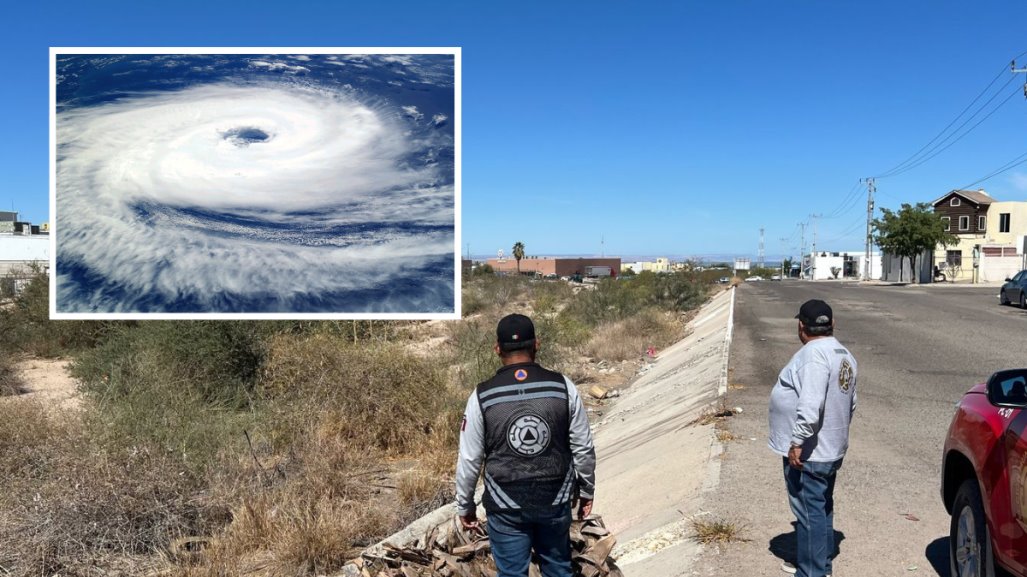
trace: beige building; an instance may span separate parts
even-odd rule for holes
[[[518,262],[513,257],[487,259],[487,263],[496,273],[516,274],[519,269],[521,274],[553,275],[562,276],[617,276],[621,269],[621,259],[614,257],[577,258],[565,257],[527,257],[520,260],[518,270]]]
[[[669,258],[664,257],[660,257],[653,261],[640,261],[623,264],[622,269],[631,269],[635,274],[647,271],[658,273],[665,273],[670,272],[672,266]]]
[[[943,270],[949,280],[972,282],[993,282],[1000,281],[1024,268],[1024,238],[1027,234],[1027,201],[997,201],[982,189],[975,191],[953,190],[932,203],[946,225],[948,232],[960,238],[956,245],[935,247],[934,264]]]

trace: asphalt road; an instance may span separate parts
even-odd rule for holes
[[[998,305],[997,287],[861,285],[857,283],[784,281],[746,284],[738,288],[726,405],[745,410],[724,423],[737,439],[726,443],[718,488],[704,499],[704,509],[742,528],[743,541],[707,548],[693,568],[696,575],[781,575],[781,558],[789,558],[794,547],[793,518],[787,506],[781,460],[767,448],[767,402],[778,372],[799,347],[794,316],[803,300],[821,297],[834,307],[837,338],[852,351],[858,362],[858,404],[850,439],[850,449],[837,479],[835,525],[839,546],[833,574],[843,577],[851,575],[949,575],[947,553],[948,518],[938,494],[941,449],[956,402],[969,387],[985,380],[994,370],[1027,365],[1027,311]]]

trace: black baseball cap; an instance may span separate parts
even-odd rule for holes
[[[510,314],[499,321],[497,328],[497,341],[501,350],[506,352],[533,347],[535,340],[535,330],[531,319],[524,315],[518,314]]]
[[[811,299],[802,304],[796,317],[807,327],[822,327],[831,325],[833,321],[833,312],[830,306],[824,301],[817,299]]]

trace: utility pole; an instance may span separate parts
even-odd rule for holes
[[[805,278],[805,253],[806,249],[805,240],[805,231],[806,223],[800,223],[801,231],[800,259],[800,278]]]
[[[811,214],[810,219],[812,220],[813,232],[811,266],[811,272],[812,280],[816,280],[816,260],[817,256],[816,251],[816,219],[822,217],[822,214]]]
[[[786,257],[782,255],[781,260],[780,266],[781,270],[781,275],[782,279],[790,276],[790,268],[787,272],[787,276],[786,277],[786,272],[784,268],[784,261]],[[779,239],[786,252],[788,249],[787,244],[789,240],[788,238],[781,238]],[[790,256],[786,258],[790,258]]]
[[[1027,73],[1027,68],[1023,68],[1017,69],[1016,66],[1015,59],[1011,63],[1011,71],[1013,74],[1022,73]],[[1027,82],[1025,82],[1024,87],[1024,93],[1026,99],[1027,97]]]
[[[764,268],[764,228],[760,227],[760,236],[758,256],[758,268]]]
[[[872,256],[871,252],[872,244],[872,224],[874,209],[874,193],[876,190],[874,177],[865,179],[868,191],[867,196],[866,254],[865,257],[864,274],[863,276],[864,280],[869,281],[872,261]]]

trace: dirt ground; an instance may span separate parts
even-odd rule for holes
[[[70,375],[68,369],[69,360],[65,359],[45,359],[31,358],[19,362],[15,365],[24,383],[26,392],[17,396],[6,398],[6,402],[21,402],[32,400],[59,408],[70,409],[78,408],[81,403],[76,381]]]

